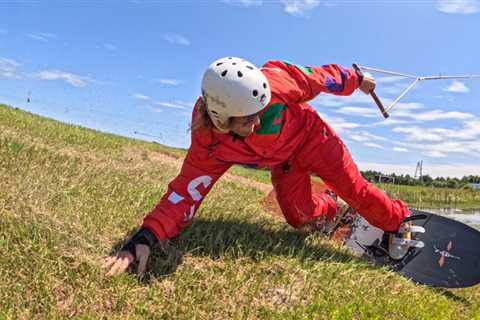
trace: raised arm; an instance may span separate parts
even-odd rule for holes
[[[294,102],[305,102],[313,99],[322,92],[338,95],[351,95],[355,89],[359,88],[359,77],[353,68],[347,68],[334,64],[319,66],[304,66],[293,64],[287,61],[269,60],[262,68],[269,81],[273,93],[280,95],[283,99]]]

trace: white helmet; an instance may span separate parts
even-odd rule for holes
[[[217,60],[210,65],[204,74],[202,82],[202,94],[207,110],[214,125],[222,131],[225,131],[225,125],[230,117],[246,116],[257,113],[265,107],[269,102],[271,98],[271,91],[267,80],[264,74],[259,69],[249,62],[243,59],[235,57],[226,57]]]

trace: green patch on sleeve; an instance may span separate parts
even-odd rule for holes
[[[274,125],[275,120],[282,118],[283,111],[286,109],[286,105],[279,103],[275,103],[270,106],[263,114],[260,119],[260,127],[256,131],[257,134],[274,134],[279,132],[285,121],[283,121]]]
[[[285,60],[283,62],[288,65],[292,65],[298,68],[299,69],[303,72],[307,74],[311,74],[313,72],[311,67],[305,66],[300,65],[291,63],[289,61]]]

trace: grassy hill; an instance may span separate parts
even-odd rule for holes
[[[341,248],[319,236],[303,236],[278,219],[263,211],[260,202],[265,192],[242,180],[237,181],[228,177],[219,181],[205,200],[192,225],[173,241],[167,252],[156,252],[150,262],[148,274],[142,278],[127,274],[111,278],[106,277],[100,259],[116,249],[128,233],[135,231],[145,214],[155,205],[178,170],[178,161],[184,155],[184,151],[64,124],[0,105],[0,282],[0,318],[107,318],[216,319],[467,319],[480,318],[480,287],[457,290],[441,290],[417,285],[393,273],[353,257]]]

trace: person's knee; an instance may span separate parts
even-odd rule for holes
[[[296,229],[300,228],[304,223],[303,219],[301,217],[301,213],[293,207],[287,207],[289,208],[282,207],[282,212],[284,216],[287,223],[291,226]]]
[[[310,221],[312,219],[311,214],[308,213],[310,212],[305,212],[296,207],[290,207],[288,208],[282,208],[282,212],[285,218],[287,223],[291,226],[296,229],[300,229],[304,226],[306,222]]]

